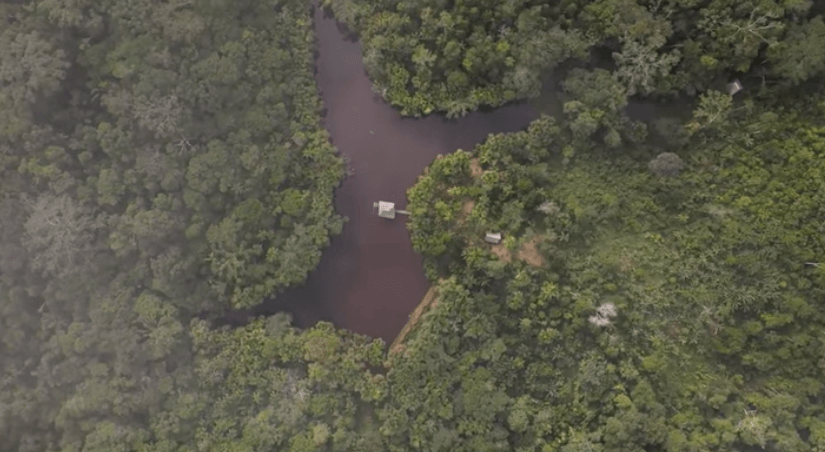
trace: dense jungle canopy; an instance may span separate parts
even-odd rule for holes
[[[629,95],[673,97],[680,94],[694,96],[735,72],[794,86],[825,71],[825,24],[821,16],[825,6],[806,0],[560,0],[323,0],[363,41],[365,66],[374,82],[376,91],[407,114],[419,115],[441,110],[455,117],[484,106],[497,106],[509,101],[537,95],[542,87],[542,75],[559,67],[576,66],[594,62],[610,69],[618,85]]]
[[[320,123],[322,107],[313,76],[315,42],[309,5],[303,1],[207,0],[0,1],[0,417],[0,451],[39,452],[387,451],[696,452],[825,452],[825,21],[825,5],[801,0],[398,1],[324,0],[364,43],[364,62],[377,90],[408,116],[440,111],[452,116],[540,94],[543,81],[552,79],[564,109],[557,117],[543,116],[520,133],[494,135],[478,147],[437,158],[409,191],[410,235],[439,296],[394,354],[383,343],[323,323],[298,331],[283,313],[233,329],[210,323],[229,308],[249,307],[304,280],[344,221],[332,208],[333,191],[344,176],[344,166]],[[644,122],[627,117],[630,99],[667,103],[679,112]],[[731,97],[724,84],[738,76],[746,90]],[[504,242],[493,247],[482,239],[490,231],[502,232]]]

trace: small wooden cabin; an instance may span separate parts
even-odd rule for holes
[[[397,214],[410,215],[407,211],[395,209],[395,204],[391,202],[381,201],[377,201],[379,202],[374,202],[373,207],[374,211],[377,211],[377,215],[382,218],[390,219],[394,219]]]
[[[498,233],[487,232],[485,236],[485,241],[489,243],[496,244],[500,243],[502,239],[501,234],[500,232]]]
[[[733,96],[737,93],[743,90],[743,86],[740,81],[737,79],[727,85],[727,88],[730,95]]]
[[[395,210],[394,203],[382,201],[374,203],[373,210],[377,209],[377,213],[379,217],[390,219],[395,219]]]

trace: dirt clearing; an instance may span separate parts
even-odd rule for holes
[[[470,165],[471,175],[474,177],[478,177],[482,175],[483,171],[479,162],[477,158],[473,158],[470,163]]]
[[[532,266],[539,267],[544,264],[544,260],[539,253],[538,249],[538,245],[542,240],[542,236],[535,236],[528,241],[522,244],[518,252],[518,258]],[[512,261],[513,257],[511,252],[505,247],[502,242],[491,247],[491,251],[501,260],[508,263]]]
[[[520,259],[535,267],[541,266],[544,262],[544,261],[538,251],[537,245],[541,242],[541,236],[534,236],[533,238],[523,244],[520,249],[518,254]]]

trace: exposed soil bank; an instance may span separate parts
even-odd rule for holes
[[[524,129],[538,114],[526,103],[504,107],[489,113],[476,113],[452,122],[437,116],[420,119],[402,118],[397,112],[374,94],[363,67],[360,44],[347,39],[341,27],[319,8],[315,10],[315,28],[319,44],[316,77],[326,109],[325,124],[338,151],[350,157],[355,176],[348,178],[336,192],[335,207],[339,213],[350,218],[342,235],[334,238],[330,247],[325,250],[320,265],[310,276],[305,286],[280,295],[256,309],[254,314],[267,314],[285,310],[292,313],[298,326],[308,326],[319,320],[330,320],[338,326],[391,342],[407,322],[408,317],[427,291],[430,285],[423,274],[421,257],[413,252],[403,215],[392,220],[380,219],[372,213],[372,202],[382,200],[396,202],[396,208],[403,209],[406,205],[406,191],[437,154],[447,154],[459,148],[468,150],[492,133],[511,132]],[[246,313],[234,313],[231,320],[240,321]]]
[[[389,354],[395,354],[404,350],[404,342],[407,336],[417,325],[420,320],[422,315],[430,309],[435,307],[437,303],[438,291],[438,284],[434,284],[429,289],[422,300],[409,316],[408,320],[398,335],[389,347]]]

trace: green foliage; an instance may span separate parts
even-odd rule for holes
[[[543,6],[526,2],[459,1],[450,3],[431,1],[398,4],[392,1],[367,2],[359,0],[325,0],[322,4],[332,9],[338,19],[344,22],[359,35],[364,46],[364,63],[377,91],[405,114],[419,116],[442,110],[449,117],[461,116],[482,106],[498,106],[515,99],[538,96],[541,88],[541,74],[573,56],[584,58],[588,42],[580,32],[547,20]]]
[[[451,117],[463,115],[482,106],[498,106],[511,100],[539,97],[542,81],[549,72],[565,72],[571,67],[613,67],[611,75],[629,96],[693,95],[717,87],[733,72],[747,73],[791,86],[823,75],[823,21],[807,1],[749,0],[735,3],[727,0],[695,1],[599,0],[585,3],[568,0],[553,2],[472,0],[411,2],[351,0],[325,0],[321,3],[358,34],[364,47],[364,63],[377,92],[407,115],[418,116],[441,110]],[[587,122],[598,123],[592,112],[581,115],[580,128],[587,135]],[[610,143],[618,143],[613,132]]]
[[[193,322],[192,333],[197,354],[193,366],[199,385],[180,395],[181,401],[171,407],[187,407],[185,400],[215,400],[215,403],[201,404],[198,411],[170,412],[166,415],[175,418],[182,416],[195,424],[181,435],[160,436],[154,444],[171,443],[182,447],[194,443],[209,449],[226,447],[299,451],[304,450],[348,450],[363,447],[365,438],[371,434],[368,430],[356,431],[356,419],[364,414],[361,400],[381,401],[385,381],[364,368],[380,364],[380,355],[374,351],[382,345],[351,334],[335,332],[329,324],[320,324],[314,328],[300,333],[282,323],[287,319],[276,315],[265,322],[259,321],[233,331],[211,331],[202,323]]]
[[[318,262],[330,234],[340,232],[342,220],[332,209],[332,192],[343,176],[343,166],[320,123],[321,107],[313,77],[313,38],[306,4],[290,0],[277,9],[257,2],[40,1],[0,3],[4,26],[0,32],[0,211],[0,331],[0,449],[25,451],[230,450],[280,444],[301,433],[338,451],[361,447],[354,427],[361,400],[379,401],[386,393],[381,379],[368,375],[361,367],[377,365],[376,348],[348,335],[330,355],[347,356],[319,364],[299,356],[273,360],[274,349],[289,348],[282,342],[265,342],[260,324],[232,334],[185,327],[196,314],[212,318],[231,306],[250,307],[285,288],[302,282]],[[344,380],[305,383],[319,394],[301,411],[287,413],[285,399],[262,397],[279,372],[291,371],[305,380],[312,365]],[[193,336],[225,344],[225,354],[192,349]],[[258,387],[258,396],[233,387],[237,379]],[[256,425],[283,424],[284,431],[263,431]],[[299,428],[283,419],[302,419]],[[266,350],[248,346],[253,339]]]
[[[564,91],[572,100],[564,102],[564,113],[572,131],[578,147],[584,148],[593,141],[589,139],[598,131],[604,129],[606,133],[604,141],[610,147],[618,147],[621,143],[620,139],[613,138],[623,132],[628,121],[623,114],[623,109],[627,103],[627,90],[605,70],[597,69],[592,72],[574,68],[563,83]]]
[[[515,260],[502,266],[456,223],[433,224],[431,232],[413,238],[415,243],[441,233],[442,227],[463,235],[466,244],[444,274],[438,302],[407,341],[405,354],[392,360],[390,403],[381,414],[392,450],[423,450],[435,447],[462,450],[638,451],[819,450],[818,422],[825,414],[817,400],[823,395],[820,332],[825,319],[815,306],[825,288],[818,262],[825,251],[820,224],[825,187],[820,186],[825,138],[825,106],[819,103],[744,109],[744,113],[714,118],[712,96],[700,104],[698,117],[714,127],[699,127],[684,146],[660,155],[649,168],[667,178],[648,173],[648,160],[577,153],[564,168],[554,164],[562,157],[557,141],[577,132],[575,122],[559,128],[546,118],[523,133],[493,136],[475,150],[484,169],[497,176],[469,182],[484,189],[478,201],[489,215],[484,226],[508,224],[505,218],[523,216],[531,232],[554,238],[542,251],[547,264],[537,269]],[[431,205],[449,197],[445,177],[428,176],[425,193],[418,185],[410,191],[421,196],[414,204]],[[480,377],[501,396],[485,393],[484,402],[465,400]],[[535,173],[540,197],[517,192],[520,176]],[[540,158],[524,159],[527,143],[547,148]],[[510,237],[529,233],[515,224],[504,231]],[[468,406],[485,412],[486,417],[465,418]]]
[[[693,114],[693,121],[687,125],[687,129],[692,132],[707,128],[711,130],[715,130],[727,126],[727,120],[731,112],[732,106],[732,101],[731,96],[721,92],[712,90],[702,94],[699,99],[699,104]]]
[[[821,16],[817,16],[805,24],[793,24],[789,27],[787,38],[776,45],[769,48],[768,53],[769,59],[773,62],[772,73],[775,77],[788,80],[791,84],[797,84],[821,74],[825,71],[825,52],[821,52],[822,46],[825,41],[825,22]]]
[[[384,356],[384,344],[321,323],[301,332],[282,314],[241,327],[215,329],[205,319],[230,306],[247,307],[304,279],[343,220],[332,210],[332,192],[344,171],[319,122],[320,104],[312,77],[312,34],[304,2],[186,2],[38,0],[0,3],[6,23],[0,34],[0,358],[0,451],[422,451],[825,451],[823,299],[825,112],[816,78],[822,75],[822,19],[808,2],[651,1],[537,2],[467,0],[418,2],[326,0],[363,39],[365,64],[379,91],[410,115],[446,110],[451,116],[538,93],[542,71],[563,66],[564,117],[541,117],[520,133],[495,135],[474,150],[437,157],[408,193],[411,238],[439,295],[396,355]],[[628,96],[701,91],[691,123],[662,150],[644,141],[645,128],[626,119]],[[810,95],[769,105],[757,97],[740,101],[715,89],[730,70],[773,79],[783,88],[805,83]],[[502,246],[493,248],[482,239],[489,230],[504,233]],[[612,55],[612,61],[585,61],[587,52]]]

